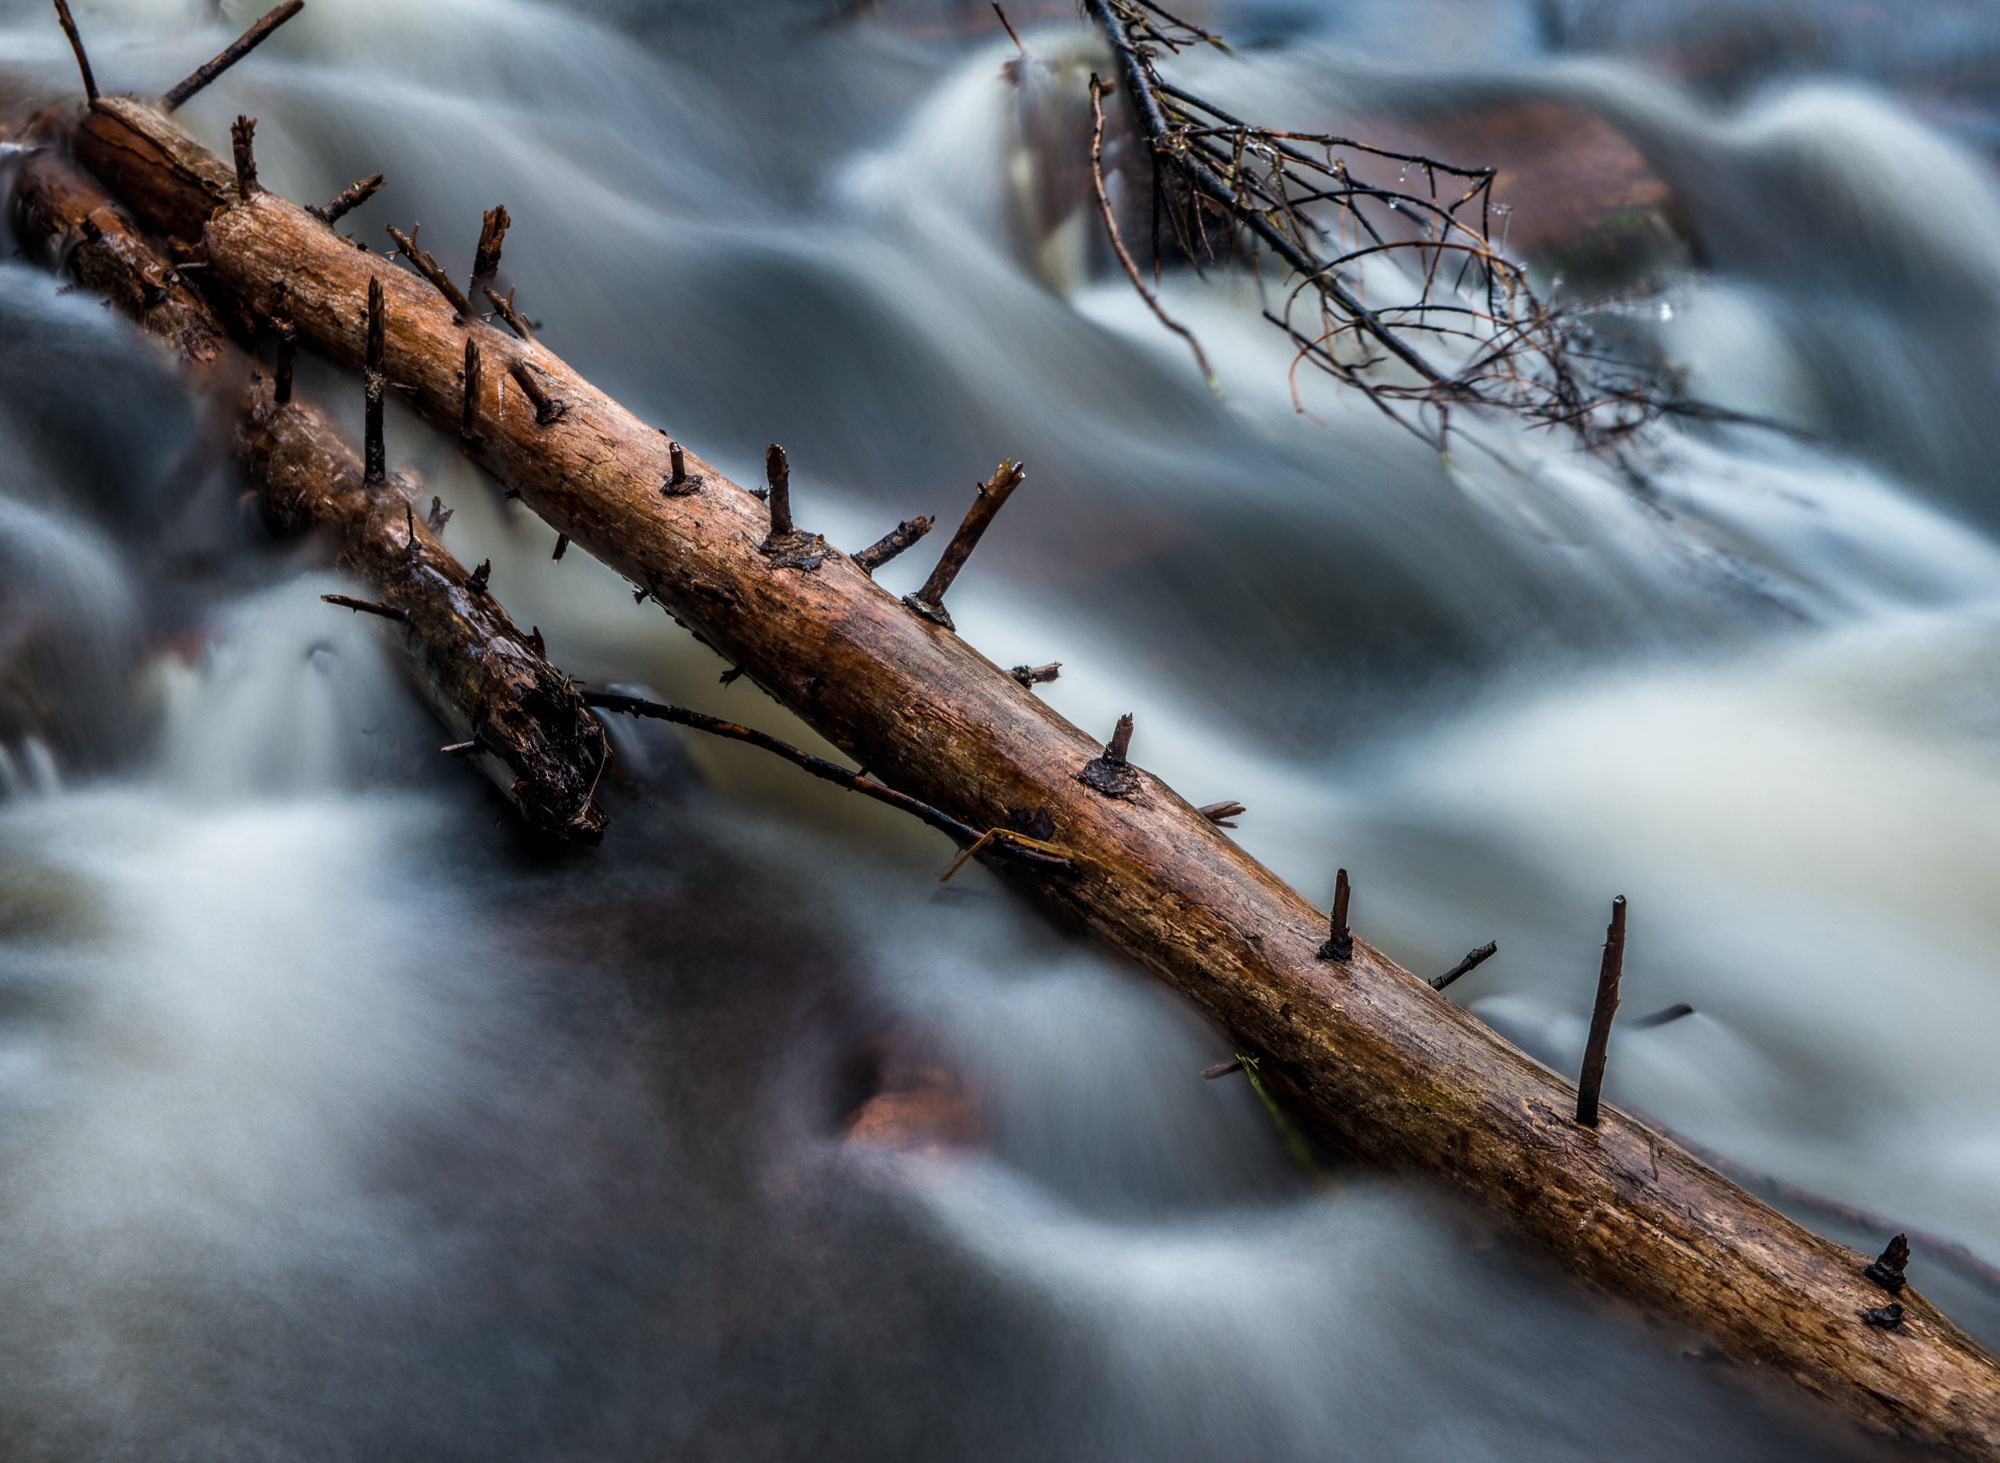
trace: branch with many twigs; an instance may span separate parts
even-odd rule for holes
[[[1084,0],[1084,7],[1111,43],[1128,107],[1150,154],[1154,260],[1160,257],[1164,221],[1174,247],[1197,265],[1234,260],[1240,249],[1281,260],[1293,277],[1280,309],[1264,312],[1296,346],[1296,367],[1308,364],[1363,393],[1390,416],[1442,450],[1454,407],[1497,408],[1572,433],[1588,448],[1613,446],[1667,408],[1654,384],[1636,367],[1576,352],[1569,317],[1541,300],[1522,265],[1508,258],[1490,239],[1494,169],[1470,169],[1333,135],[1274,129],[1249,123],[1160,76],[1160,55],[1223,42],[1147,0]],[[1199,346],[1147,288],[1116,225],[1102,178],[1102,86],[1093,83],[1093,175],[1113,248],[1134,285],[1166,326],[1187,339],[1212,380]],[[1373,179],[1390,165],[1400,169],[1395,187]]]

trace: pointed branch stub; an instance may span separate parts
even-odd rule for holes
[[[780,445],[773,443],[767,447],[766,462],[770,524],[769,535],[759,551],[771,559],[772,568],[793,568],[809,572],[818,569],[830,552],[822,535],[798,531],[792,517],[789,490],[789,465],[786,453]]]
[[[467,293],[474,297],[492,284],[497,277],[501,261],[504,238],[512,220],[503,204],[484,212],[482,227],[475,254],[473,268]]]
[[[1442,991],[1497,953],[1497,942],[1490,943],[1471,951],[1453,968],[1430,982],[1432,989]]]
[[[402,608],[339,594],[324,594],[320,596],[324,602],[359,613],[366,613],[406,624],[410,618],[409,612]]]
[[[1077,775],[1078,780],[1106,797],[1121,799],[1130,797],[1139,791],[1141,783],[1137,773],[1128,763],[1127,756],[1134,728],[1134,717],[1128,713],[1119,718],[1112,738],[1104,747],[1101,755],[1087,763]]]
[[[927,581],[915,594],[904,597],[904,603],[920,615],[948,629],[956,629],[942,601],[999,510],[1025,478],[1025,464],[1003,461],[989,480],[978,487],[974,503]]]
[[[87,100],[93,103],[97,101],[99,96],[92,69],[83,43],[70,11],[67,0],[54,0],[60,24],[71,46],[79,69]]]
[[[1052,662],[1040,666],[1018,665],[1010,670],[1010,677],[1025,688],[1058,680],[1062,662]]]
[[[239,199],[247,201],[261,191],[258,182],[253,142],[257,119],[239,114],[231,130],[232,141]]]
[[[513,303],[514,291],[510,289],[508,296],[501,298],[491,286],[484,286],[483,292],[496,311],[523,342],[533,344],[535,338],[529,321],[519,313]]]
[[[1901,1291],[1907,1283],[1906,1269],[1911,1253],[1906,1234],[1897,1234],[1889,1243],[1879,1258],[1864,1269],[1863,1274],[1870,1281],[1893,1294]]]
[[[260,45],[279,27],[304,9],[304,0],[286,0],[263,17],[221,52],[167,92],[162,99],[163,110],[172,113]]]
[[[934,525],[934,519],[929,515],[900,522],[897,527],[874,543],[853,555],[854,562],[872,577],[876,570],[900,555],[924,537]]]
[[[1603,951],[1597,993],[1579,1086],[1576,1120],[1581,1125],[1594,1128],[1598,1125],[1601,1089],[1605,1070],[1610,1029],[1620,1002],[1618,994],[1626,937],[1626,899],[1621,895],[1614,899],[1612,914]]]
[[[369,178],[355,182],[324,205],[307,210],[331,225],[365,202],[384,186],[386,176],[379,173]]]
[[[1334,900],[1330,916],[1330,932],[1328,940],[1318,950],[1316,958],[1322,961],[1336,961],[1344,963],[1352,959],[1354,943],[1348,920],[1351,886],[1347,870],[1343,868],[1337,870]]]

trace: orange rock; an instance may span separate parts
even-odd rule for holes
[[[862,1147],[908,1155],[938,1155],[951,1148],[976,1147],[984,1141],[984,1123],[973,1088],[963,1075],[942,1062],[917,1037],[897,1036],[885,1043],[878,1058],[872,1093],[848,1114],[843,1125],[844,1140]]]
[[[1464,167],[1495,167],[1494,203],[1510,211],[1491,220],[1491,234],[1511,255],[1562,270],[1580,282],[1609,281],[1686,254],[1686,230],[1670,189],[1653,173],[1637,149],[1605,121],[1580,108],[1549,100],[1487,107],[1409,125],[1409,148]]]

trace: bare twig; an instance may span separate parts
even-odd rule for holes
[[[991,6],[999,20],[1024,58],[1029,54],[1019,35],[1008,19],[1001,5],[996,0]]]
[[[513,303],[513,290],[503,299],[491,287],[483,287],[483,293],[517,336],[524,342],[533,344],[534,337],[530,322],[518,312]]]
[[[90,63],[83,43],[70,11],[67,0],[54,0],[59,22],[72,48],[79,69],[87,100],[94,103],[99,95]]]
[[[1612,914],[1603,951],[1597,992],[1579,1087],[1576,1121],[1583,1126],[1596,1127],[1598,1122],[1601,1090],[1606,1062],[1610,1029],[1619,1005],[1618,989],[1621,977],[1626,935],[1626,899],[1619,895],[1613,902]]]
[[[1074,860],[1042,841],[1006,830],[990,830],[984,833],[923,802],[754,729],[679,707],[606,692],[584,691],[585,703],[601,710],[658,719],[758,747],[779,756],[819,778],[839,785],[912,815],[965,846],[967,855],[988,849],[1027,866],[1050,871],[1075,872]]]
[[[1429,982],[1433,989],[1442,991],[1497,953],[1497,942],[1490,943],[1469,952],[1455,967]]]
[[[791,513],[789,491],[789,468],[787,455],[780,444],[772,443],[767,446],[766,463],[770,525],[767,543],[772,544],[792,537],[796,532]]]
[[[280,26],[304,9],[304,0],[286,0],[255,23],[252,27],[215,57],[168,91],[162,99],[163,109],[170,114],[211,83],[267,39]]]
[[[231,129],[238,193],[240,199],[247,201],[260,191],[254,154],[254,135],[257,119],[239,114]]]
[[[474,296],[491,286],[497,276],[501,260],[504,238],[511,221],[503,204],[484,212],[481,232],[476,249],[473,268],[467,293]]]
[[[1343,867],[1337,871],[1335,893],[1329,921],[1330,937],[1319,949],[1317,956],[1319,960],[1346,962],[1352,958],[1354,947],[1353,936],[1348,924],[1351,887],[1347,871]]]
[[[357,612],[367,613],[406,624],[410,617],[406,609],[338,594],[322,594],[321,599],[325,602]]]

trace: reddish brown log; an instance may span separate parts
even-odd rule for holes
[[[976,828],[1043,826],[1080,867],[1075,875],[1008,870],[1020,885],[1175,985],[1259,1062],[1259,1077],[1319,1139],[1390,1169],[1430,1174],[1483,1203],[1590,1285],[1707,1335],[1749,1371],[1794,1382],[1875,1434],[1907,1438],[1960,1458],[2000,1458],[2000,1366],[1912,1289],[1897,1327],[1868,1323],[1882,1293],[1861,1274],[1871,1259],[1807,1232],[1613,1107],[1593,1130],[1574,1122],[1576,1090],[1357,937],[1349,957],[1319,960],[1327,916],[1255,862],[1169,787],[1135,766],[1131,793],[1109,797],[1078,780],[1100,747],[951,632],[912,613],[835,551],[812,573],[781,566],[759,551],[771,529],[765,505],[698,459],[704,492],[669,496],[670,439],[608,399],[546,349],[457,318],[427,285],[401,272],[389,276],[388,369],[424,414],[455,435],[462,421],[460,366],[468,333],[494,361],[470,455],[560,532],[636,583],[781,701],[885,780]],[[305,211],[266,192],[240,204],[213,189],[213,169],[165,117],[129,102],[103,101],[77,143],[112,166],[128,199],[163,227],[202,229],[215,276],[258,312],[284,311],[314,344],[350,368],[361,364],[366,285],[379,266]],[[514,364],[531,365],[567,413],[544,424],[518,389],[500,396]]]

